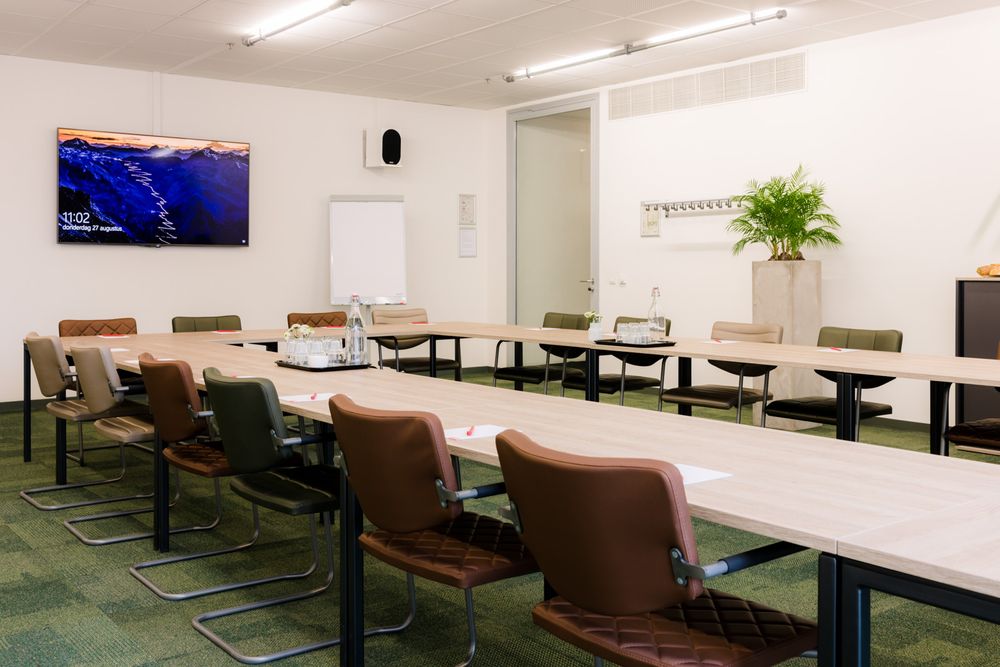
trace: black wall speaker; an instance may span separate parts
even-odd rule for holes
[[[398,131],[394,129],[387,129],[382,133],[381,142],[381,157],[384,164],[391,165],[395,165],[399,164],[401,156],[401,137]]]

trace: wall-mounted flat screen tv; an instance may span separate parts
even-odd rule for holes
[[[248,245],[249,217],[249,143],[243,143],[59,128],[58,133],[58,242],[64,243],[138,244],[145,245]]]

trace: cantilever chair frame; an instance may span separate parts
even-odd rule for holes
[[[547,395],[550,380],[551,356],[561,357],[561,374],[559,378],[561,384],[570,368],[569,360],[578,358],[584,354],[586,350],[565,346],[539,343],[539,347],[546,353],[542,379],[543,393]],[[538,380],[518,379],[512,379],[508,377],[498,377],[498,373],[502,371],[512,371],[532,367],[519,365],[501,368],[499,364],[500,351],[503,344],[511,341],[501,339],[496,343],[492,379],[492,386],[497,386],[498,379],[510,380],[515,382],[515,388],[520,388],[521,384],[526,381],[538,384]],[[545,313],[543,319],[543,328],[549,327],[554,324],[558,326],[552,328],[562,328],[570,330],[584,330],[586,327],[562,327],[558,325],[564,322],[567,317],[577,319],[578,323],[586,321],[582,315],[562,313],[552,311]],[[565,388],[561,388],[561,395],[564,395]]]

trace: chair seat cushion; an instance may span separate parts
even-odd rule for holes
[[[738,388],[733,386],[715,385],[700,385],[687,387],[678,387],[667,390],[661,394],[664,402],[723,409],[730,409],[736,407],[738,400]],[[743,387],[742,405],[746,406],[763,400],[763,392],[749,387]],[[768,396],[769,400],[772,396],[769,392]]]
[[[337,495],[339,488],[339,471],[336,467],[327,465],[314,465],[303,467],[287,467],[236,476],[230,482],[230,486],[236,494],[259,505],[276,511],[295,516],[336,510],[339,506]]]
[[[110,410],[100,413],[94,413],[89,410],[85,401],[81,399],[67,399],[69,400],[49,402],[46,406],[46,410],[55,417],[67,421],[80,422],[93,421],[103,418],[148,414],[149,410],[147,406],[128,400],[122,402]]]
[[[401,357],[399,360],[399,367],[402,372],[416,373],[429,372],[430,368],[430,357]],[[452,359],[442,358],[437,358],[437,370],[455,370],[458,366],[456,361]],[[396,361],[393,355],[384,355],[382,363],[384,368],[394,369],[396,366]]]
[[[975,447],[1000,452],[1000,418],[989,418],[957,424],[946,431],[946,437],[949,441],[958,445]]]
[[[148,415],[103,418],[94,422],[95,429],[104,437],[115,442],[128,443],[150,442],[154,440],[155,430],[152,417]]]
[[[441,583],[464,589],[491,582],[536,571],[537,565],[511,524],[494,518],[469,512],[464,512],[455,519],[432,529],[408,533],[393,533],[377,529],[360,537],[362,548],[376,558],[405,571]]]
[[[178,469],[194,474],[210,478],[228,476],[235,474],[229,463],[220,441],[213,442],[200,442],[176,444],[163,450],[163,458]]]
[[[766,408],[767,415],[772,416],[835,425],[837,424],[837,402],[835,398],[815,396],[792,399],[783,399],[769,403]],[[861,401],[860,406],[860,419],[864,419],[891,414],[893,409],[891,405],[866,401]]]
[[[496,379],[519,382],[526,382],[534,384],[540,384],[544,382],[545,376],[545,364],[524,366],[516,366],[497,368],[493,375]],[[563,371],[561,362],[556,362],[549,365],[549,381],[558,381],[562,379]],[[582,373],[583,371],[579,364],[567,364],[567,376],[576,373]]]
[[[816,647],[818,639],[817,626],[812,621],[778,611],[757,603],[707,588],[698,598],[657,612],[630,616],[609,616],[587,611],[558,596],[536,605],[532,613],[534,622],[556,636],[591,653],[626,667],[661,665],[708,666],[737,665],[741,667],[774,665]]]
[[[645,376],[625,375],[625,390],[630,391],[653,387],[659,387],[659,380]],[[600,374],[598,383],[599,393],[613,394],[619,391],[621,387],[621,376],[617,374]],[[567,377],[562,381],[565,387],[572,389],[585,390],[586,380],[584,375],[567,373]]]

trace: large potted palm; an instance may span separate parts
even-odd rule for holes
[[[763,183],[751,181],[746,192],[733,198],[745,211],[730,222],[727,229],[740,235],[731,250],[738,255],[748,246],[760,243],[768,248],[770,255],[766,261],[754,261],[752,265],[753,295],[753,322],[781,324],[784,328],[783,343],[814,345],[821,323],[821,263],[817,260],[805,260],[802,249],[839,246],[842,242],[836,232],[840,225],[825,202],[825,186],[818,182],[808,182],[806,170],[801,165],[789,176],[776,176]],[[813,372],[790,369],[779,369],[771,374],[770,387],[776,398],[821,394],[820,380]],[[808,428],[814,424],[775,419],[768,421],[768,426],[790,429]]]

